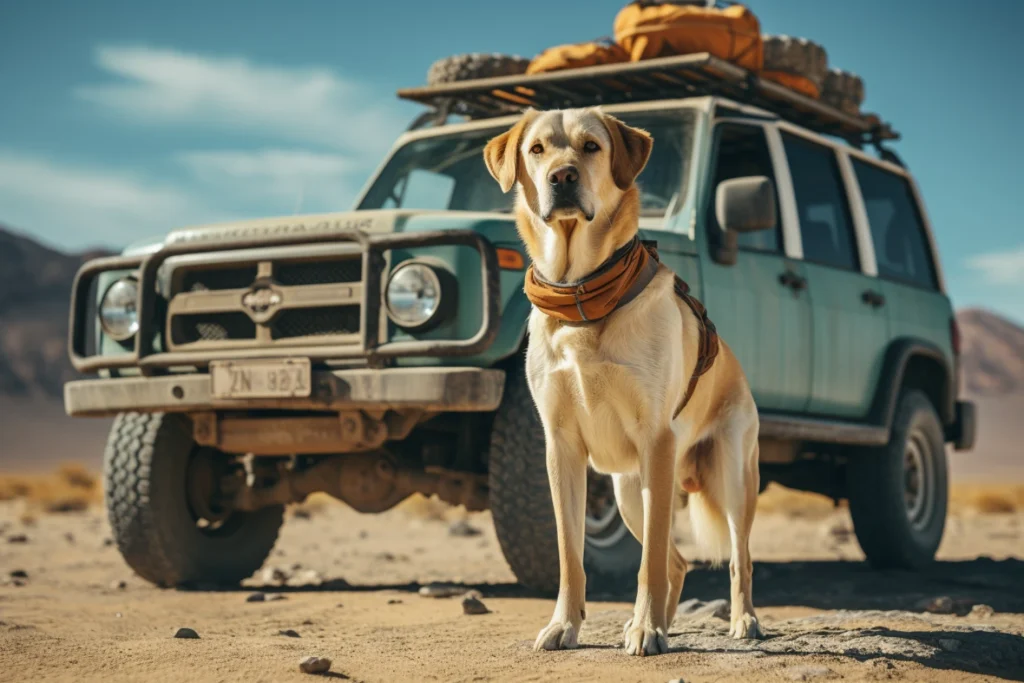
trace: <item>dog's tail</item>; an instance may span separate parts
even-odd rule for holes
[[[729,532],[729,524],[721,507],[711,496],[704,492],[690,494],[688,507],[690,508],[690,527],[693,531],[693,537],[702,556],[714,566],[718,566],[729,557],[732,542]]]

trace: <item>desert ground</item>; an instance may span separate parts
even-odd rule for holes
[[[554,602],[519,587],[504,561],[487,513],[472,515],[416,498],[383,515],[362,516],[333,501],[316,498],[291,510],[275,550],[261,571],[239,588],[157,589],[132,574],[113,546],[96,487],[83,471],[71,467],[60,477],[37,481],[25,498],[0,491],[0,583],[0,681],[264,681],[311,680],[297,665],[306,655],[331,658],[333,678],[357,681],[549,681],[896,680],[901,681],[1024,680],[1024,486],[955,488],[953,509],[935,568],[926,573],[876,572],[864,565],[845,510],[823,499],[771,489],[763,496],[752,539],[755,568],[754,599],[769,638],[758,642],[730,640],[721,613],[728,591],[728,570],[696,565],[687,578],[682,607],[670,631],[670,654],[640,659],[627,656],[619,644],[621,628],[631,611],[631,590],[590,596],[580,650],[537,653],[530,647],[538,630],[547,623]],[[489,614],[464,614],[461,592],[477,590]],[[682,516],[674,536],[688,558],[697,556]],[[451,598],[423,597],[419,589],[439,582],[454,585]],[[180,627],[195,629],[199,639],[174,639]]]

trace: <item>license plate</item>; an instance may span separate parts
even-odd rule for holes
[[[229,361],[215,361],[210,363],[212,397],[219,399],[269,398],[284,397],[309,397],[311,392],[311,365],[309,359],[284,359],[279,360]]]

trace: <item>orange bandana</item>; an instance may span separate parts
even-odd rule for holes
[[[531,264],[526,273],[524,287],[527,298],[537,308],[555,319],[573,323],[598,322],[631,301],[653,280],[660,264],[655,243],[642,241],[635,236],[631,241],[619,249],[593,273],[574,283],[558,283],[545,280]],[[695,390],[698,379],[711,368],[719,350],[719,341],[716,329],[701,302],[691,296],[686,282],[675,275],[674,291],[692,310],[700,327],[697,361],[685,394],[673,417],[677,416],[687,405]]]
[[[533,305],[551,317],[568,322],[597,322],[636,297],[654,277],[658,268],[657,255],[652,249],[635,237],[630,242],[614,252],[610,258],[595,271],[581,280],[571,283],[550,282],[542,277],[532,263],[526,272],[524,289],[527,297]]]

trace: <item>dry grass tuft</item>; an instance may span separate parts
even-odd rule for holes
[[[63,465],[54,472],[46,474],[22,475],[0,475],[0,501],[23,500],[27,504],[23,516],[34,519],[37,511],[53,513],[76,512],[87,509],[91,505],[102,500],[102,491],[97,477],[80,464],[69,463]]]
[[[952,487],[950,495],[950,508],[957,513],[966,511],[983,514],[1006,514],[1018,512],[1024,512],[1024,484],[959,484]]]

